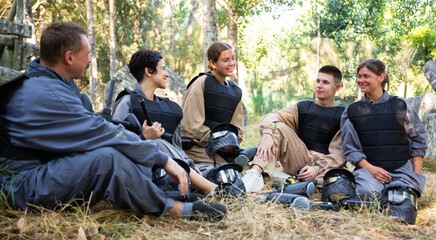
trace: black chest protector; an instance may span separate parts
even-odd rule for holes
[[[308,149],[325,154],[329,154],[328,148],[331,141],[340,128],[340,118],[346,107],[342,104],[335,107],[322,107],[312,101],[301,101],[297,104],[299,119],[298,118],[299,124],[298,135],[306,145]]]
[[[173,134],[183,117],[183,113],[181,107],[176,103],[172,101],[167,98],[158,97],[159,101],[151,101],[147,99],[142,97],[138,94],[132,91],[126,89],[117,96],[116,101],[117,101],[126,95],[130,95],[131,101],[131,111],[137,118],[141,124],[146,120],[145,114],[143,110],[141,105],[140,100],[143,99],[146,106],[147,111],[152,121],[161,123],[166,133]]]
[[[242,96],[242,91],[233,81],[228,81],[229,85],[225,85],[219,82],[213,74],[209,73],[202,73],[191,81],[187,88],[200,76],[206,74],[207,76],[205,80],[204,87],[205,121],[203,125],[207,126],[211,129],[220,124],[225,123],[230,123],[235,111],[237,106],[241,100]]]
[[[349,118],[355,128],[367,159],[366,160],[373,165],[389,170],[393,170],[402,166],[409,160],[411,153],[410,141],[404,127],[404,123],[407,111],[407,107],[405,102],[395,96],[391,96],[387,102],[377,104],[362,102],[357,102],[350,105],[347,110]]]

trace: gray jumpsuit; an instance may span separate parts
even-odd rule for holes
[[[0,172],[2,188],[12,206],[19,209],[29,208],[29,204],[52,208],[61,203],[66,203],[75,198],[89,201],[91,205],[103,199],[109,200],[117,208],[126,208],[157,216],[161,215],[173,207],[174,201],[166,196],[164,192],[151,182],[151,167],[156,166],[164,167],[168,160],[168,155],[160,151],[156,143],[152,141],[141,141],[137,135],[126,130],[121,126],[110,123],[85,109],[70,82],[49,68],[39,64],[39,58],[29,64],[27,72],[43,71],[53,75],[52,79],[44,76],[30,78],[24,82],[22,87],[16,91],[6,106],[6,113],[3,117],[12,143],[17,146],[54,152],[65,153],[65,157],[54,159],[45,164],[37,159],[13,160],[3,158],[0,162],[0,168],[7,166],[11,173]]]

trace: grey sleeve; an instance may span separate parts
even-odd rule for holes
[[[180,153],[188,163],[190,166],[194,166],[194,161],[191,159],[189,157],[183,150],[182,145],[181,126],[181,124],[180,122],[178,126],[175,130],[173,134],[172,140],[172,144]]]
[[[425,156],[425,152],[427,148],[426,141],[427,143],[427,135],[425,131],[424,127],[420,120],[418,115],[407,99],[402,98],[405,102],[407,107],[407,111],[404,126],[405,126],[405,130],[408,136],[411,141],[411,157],[418,156]]]
[[[6,116],[8,122],[7,129],[10,134],[12,143],[18,146],[58,152],[84,152],[94,150],[103,147],[112,147],[118,150],[134,162],[147,167],[160,166],[165,166],[168,160],[168,155],[160,151],[157,145],[152,141],[142,141],[135,133],[125,130],[123,126],[113,124],[90,112],[83,107],[80,100],[71,89],[59,80],[28,79],[16,93],[7,105],[10,114]]]
[[[366,159],[366,155],[363,153],[363,149],[359,139],[356,131],[352,123],[348,118],[347,109],[343,113],[341,117],[341,129],[342,147],[342,151],[344,156],[347,161],[356,166],[358,162],[362,160],[362,158]]]
[[[130,113],[131,105],[130,99],[130,95],[125,95],[127,96],[124,96],[114,104],[113,111],[112,115],[113,119],[118,120],[124,120],[125,117]]]

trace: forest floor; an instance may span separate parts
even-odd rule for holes
[[[237,202],[225,202],[225,200],[216,200],[227,204],[228,214],[226,218],[219,222],[202,222],[180,219],[176,220],[166,216],[157,218],[130,211],[112,209],[110,203],[103,201],[92,207],[86,205],[78,207],[67,205],[54,211],[43,209],[37,213],[11,210],[4,206],[0,210],[0,239],[152,239],[354,239],[435,239],[436,233],[436,161],[425,159],[423,175],[427,177],[426,188],[419,201],[421,208],[418,212],[416,225],[411,226],[400,223],[378,210],[364,207],[356,210],[341,210],[337,212],[318,210],[311,210],[307,212],[301,212],[290,207],[278,204],[257,202],[256,197],[252,195]],[[250,124],[246,127],[243,146],[247,147],[257,145],[259,138],[257,131],[257,124]],[[319,200],[321,194],[316,194],[309,199],[313,201]],[[266,181],[266,189],[271,188],[272,181]]]

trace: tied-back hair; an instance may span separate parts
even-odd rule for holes
[[[51,64],[55,64],[62,59],[67,51],[72,51],[73,53],[77,53],[81,51],[83,47],[82,39],[81,35],[87,36],[87,31],[82,27],[75,23],[71,22],[54,22],[44,29],[41,36],[40,43],[40,59],[46,62]]]
[[[222,42],[215,42],[208,48],[207,53],[208,61],[210,61],[217,62],[221,53],[222,52],[232,48],[229,44]],[[215,70],[208,64],[208,67],[210,71],[211,71]]]
[[[386,85],[387,83],[387,89],[385,90],[389,90],[390,83],[389,85],[390,78],[389,75],[386,71],[386,67],[384,63],[381,60],[377,59],[369,59],[362,63],[357,67],[357,73],[359,72],[361,68],[365,67],[378,76],[380,76],[383,72],[385,75],[385,77],[381,85],[384,90]]]
[[[336,84],[341,83],[342,78],[342,74],[340,70],[336,67],[331,65],[326,65],[322,67],[321,67],[318,72],[327,74],[332,75]]]
[[[157,66],[159,62],[159,61],[163,59],[162,55],[158,52],[157,51],[147,50],[143,49],[138,51],[133,54],[128,65],[129,68],[131,73],[136,79],[139,84],[142,80],[144,76],[145,72],[145,68],[148,67],[149,69],[149,73],[154,75],[157,71]]]

